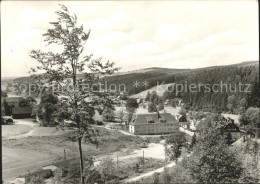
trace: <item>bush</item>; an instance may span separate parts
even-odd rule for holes
[[[148,112],[156,112],[157,110],[155,103],[152,102],[148,104]]]
[[[105,124],[101,121],[97,120],[96,123],[96,124],[100,126],[104,125]]]

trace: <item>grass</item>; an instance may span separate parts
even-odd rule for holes
[[[26,125],[19,125],[21,124],[17,125],[13,124],[14,125],[2,125],[2,137],[16,136],[17,135],[24,134],[28,132],[32,129],[30,126]]]
[[[120,175],[123,176],[125,176],[125,178],[129,178],[139,176],[140,174],[149,172],[156,169],[164,166],[165,164],[164,160],[151,158],[145,158],[143,163],[143,158],[141,157],[135,157],[137,158],[133,158],[121,161],[122,160],[119,160],[118,165],[120,171]],[[137,170],[137,166],[138,164],[138,168]]]
[[[3,161],[3,176],[5,180],[11,178],[15,177],[20,174],[24,174],[28,170],[32,171],[41,168],[42,165],[47,164],[51,162],[61,160],[64,156],[64,149],[65,149],[67,158],[75,157],[79,156],[78,146],[77,142],[73,142],[68,140],[65,140],[66,136],[66,132],[63,132],[63,134],[55,134],[52,136],[42,136],[49,130],[42,129],[41,136],[32,136],[24,138],[6,140],[8,139],[2,139]],[[127,155],[132,149],[139,148],[143,140],[142,138],[131,136],[125,135],[117,131],[110,131],[104,128],[98,127],[97,128],[102,136],[98,137],[99,143],[98,147],[89,143],[82,143],[82,148],[84,156],[104,157],[110,154],[121,155]],[[41,132],[41,129],[37,130]]]

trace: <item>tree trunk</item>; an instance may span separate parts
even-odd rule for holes
[[[81,142],[82,144],[81,140],[83,139],[79,138],[78,137],[78,142],[80,157],[80,176],[81,180],[80,178],[81,182],[79,183],[84,184],[85,184],[84,179],[84,169],[83,162],[84,164],[82,151]]]

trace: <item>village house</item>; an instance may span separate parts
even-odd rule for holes
[[[221,128],[221,132],[225,135],[231,134],[231,139],[230,141],[234,142],[239,139],[244,135],[244,133],[240,131],[239,126],[235,124],[233,119],[227,118],[220,121],[226,121],[226,125]],[[202,130],[203,130],[206,125],[206,124],[204,120],[206,119],[204,117],[201,121],[192,120],[191,126],[190,124],[190,129],[194,131],[198,136]]]
[[[235,124],[233,119],[227,118],[228,125],[227,123],[227,125],[223,127],[222,131],[226,134],[230,133],[231,135],[232,140],[230,141],[234,142],[243,136],[244,134],[245,133],[241,132],[238,126],[238,125]]]
[[[30,118],[32,113],[32,107],[28,106],[30,107],[13,107],[12,110],[12,117],[17,119],[20,118]]]
[[[129,132],[136,135],[157,134],[165,134],[172,133],[178,131],[179,131],[179,124],[175,117],[169,113],[164,113],[160,114],[158,113],[155,113],[151,114],[138,114],[134,117],[132,121],[129,125]]]

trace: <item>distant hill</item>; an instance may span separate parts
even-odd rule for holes
[[[189,69],[182,69],[166,68],[154,67],[141,69],[125,72],[117,72],[114,74],[110,76],[104,76],[105,82],[106,80],[108,84],[122,84],[122,83],[126,85],[128,94],[136,94],[148,89],[143,86],[141,86],[136,88],[132,85],[137,81],[142,82],[146,81],[149,82],[149,88],[156,86],[158,82],[164,82],[165,84],[169,83],[173,83],[177,80],[178,81],[185,79],[187,75],[203,71],[206,71],[219,68],[236,67],[244,67],[253,65],[257,65],[260,63],[257,61],[249,61],[245,62],[229,65],[214,66],[201,68]],[[30,82],[34,79],[33,78],[29,76],[24,77],[14,78],[10,78],[9,77],[8,82],[13,81],[11,82],[23,83]],[[1,78],[2,83],[3,82],[8,80],[5,78]]]

